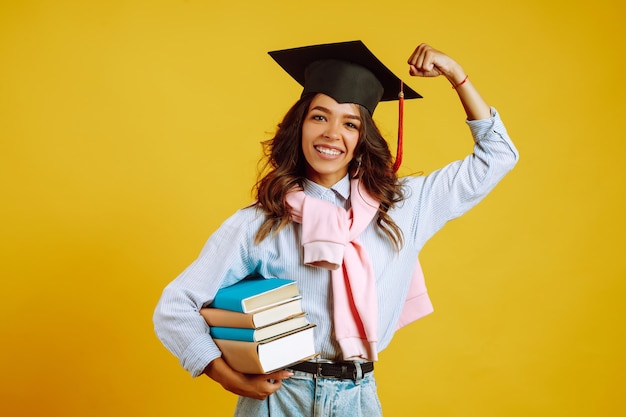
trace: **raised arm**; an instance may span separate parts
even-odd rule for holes
[[[409,229],[408,235],[416,237],[416,244],[419,248],[447,222],[465,213],[482,200],[513,167],[517,163],[519,155],[506,130],[498,112],[487,104],[472,84],[464,70],[455,60],[426,44],[422,44],[417,47],[408,60],[411,76],[428,77],[445,76],[456,91],[467,115],[467,122],[474,140],[474,151],[461,160],[455,161],[423,177],[413,177],[406,185],[413,187],[413,191],[407,194],[413,199],[418,215]]]
[[[491,118],[491,112],[490,107],[481,96],[472,83],[468,76],[460,65],[447,55],[423,43],[419,45],[411,55],[408,61],[411,76],[434,77],[442,75],[447,78],[457,93],[465,110],[468,120],[477,120]]]

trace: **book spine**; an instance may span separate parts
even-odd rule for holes
[[[223,327],[211,327],[210,332],[211,336],[216,339],[233,340],[252,342],[254,341],[254,335],[255,331],[254,329]]]
[[[226,310],[244,313],[244,308],[243,303],[241,299],[232,298],[224,297],[216,297],[211,306],[213,308]]]
[[[261,374],[265,373],[258,356],[258,343],[254,342],[253,343],[221,339],[214,339],[218,347],[222,352],[224,358],[231,367],[239,372],[253,374]]]
[[[254,324],[254,317],[248,314],[220,309],[206,308],[201,308],[200,313],[205,319],[209,326],[224,327],[251,328],[259,327]]]
[[[222,288],[218,291],[210,307],[246,313],[252,310],[245,305],[258,297],[278,291],[284,287],[294,286],[296,290],[295,281],[276,278],[257,278],[253,279],[244,279],[230,286]]]

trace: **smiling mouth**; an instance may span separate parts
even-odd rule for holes
[[[325,155],[333,156],[337,156],[341,154],[342,152],[338,150],[315,146],[315,149],[319,152]]]

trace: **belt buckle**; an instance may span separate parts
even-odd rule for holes
[[[325,375],[322,371],[323,363],[318,362],[316,365],[316,371],[315,376],[318,378],[343,379],[349,379],[353,381],[357,381],[363,378],[363,373],[360,365],[357,361],[353,363],[354,369],[352,369],[350,373],[348,363],[335,364],[341,366],[341,375]]]
[[[318,378],[328,378],[337,379],[338,377],[334,375],[325,375],[322,371],[322,365],[326,362],[316,362],[316,371],[315,376]]]

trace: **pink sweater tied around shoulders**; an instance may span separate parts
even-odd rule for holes
[[[286,200],[291,208],[292,220],[302,224],[302,242],[305,264],[330,270],[332,284],[334,313],[333,318],[336,337],[343,353],[344,360],[365,360],[376,361],[378,353],[378,301],[374,271],[370,257],[365,247],[361,245],[357,238],[376,216],[380,203],[370,196],[358,180],[351,181],[351,210],[346,210],[329,202],[308,196],[298,188],[287,193]],[[411,283],[396,329],[400,328],[432,312],[433,308],[426,290],[423,273],[418,258],[416,260]]]

